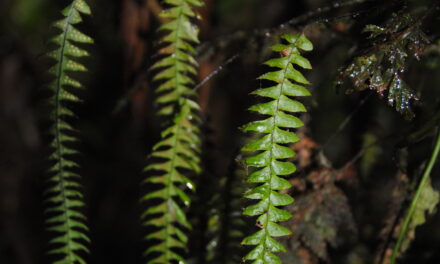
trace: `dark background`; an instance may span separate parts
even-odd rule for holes
[[[315,69],[307,74],[312,83],[312,98],[306,101],[309,112],[304,133],[318,143],[334,168],[343,168],[362,148],[365,132],[381,140],[374,165],[368,173],[361,173],[356,161],[354,168],[356,185],[340,184],[348,197],[358,231],[355,238],[341,250],[329,249],[334,263],[370,263],[379,242],[379,232],[383,225],[400,154],[396,146],[407,134],[420,128],[438,110],[440,86],[438,13],[422,25],[437,51],[419,61],[409,60],[406,78],[419,97],[415,107],[416,118],[409,122],[372,91],[357,92],[347,95],[344,89],[335,89],[334,82],[339,68],[344,66],[365,44],[366,35],[360,31],[368,23],[380,24],[406,4],[416,13],[435,1],[372,1],[340,8],[337,1],[319,0],[208,0],[200,12],[204,18],[201,23],[200,80],[216,69],[232,56],[238,57],[199,89],[202,118],[210,131],[216,155],[211,169],[222,178],[241,144],[242,136],[237,127],[251,119],[246,109],[256,98],[246,95],[261,84],[254,79],[266,69],[260,64],[270,56],[268,48],[279,31],[303,28],[314,44],[316,50],[307,55]],[[81,132],[78,148],[82,153],[77,159],[81,166],[86,203],[85,212],[89,220],[92,241],[90,263],[142,263],[143,233],[138,216],[141,210],[139,203],[141,172],[146,163],[146,157],[159,135],[159,120],[155,119],[148,66],[154,61],[155,29],[159,23],[153,1],[145,0],[89,0],[94,16],[85,17],[80,29],[95,39],[94,46],[84,46],[93,55],[83,60],[89,69],[88,73],[78,75],[87,88],[81,95],[83,104],[72,106],[78,116],[74,124]],[[0,264],[44,263],[48,235],[44,230],[43,201],[44,179],[47,166],[47,110],[44,106],[45,85],[50,79],[46,73],[51,63],[43,56],[50,48],[47,41],[54,33],[49,24],[60,17],[59,12],[70,1],[30,0],[1,0],[0,5]],[[440,218],[437,213],[418,229],[415,241],[401,263],[440,263]],[[404,149],[408,154],[408,176],[413,179],[432,149],[432,133],[425,139]],[[291,19],[326,6],[332,7],[326,12],[318,13],[300,21],[292,28],[278,26]],[[433,186],[439,187],[439,166],[432,172]],[[347,126],[340,126],[350,116]]]

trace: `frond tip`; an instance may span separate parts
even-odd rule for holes
[[[159,95],[156,102],[162,106],[159,111],[159,115],[170,115],[175,113],[173,108],[181,97],[195,96],[195,93],[191,86],[195,83],[193,78],[197,73],[197,69],[198,65],[194,57],[196,50],[193,45],[199,43],[198,35],[199,31],[198,27],[191,20],[199,17],[193,9],[193,7],[198,7],[203,5],[203,1],[197,0],[166,0],[163,2],[171,7],[160,13],[160,16],[170,21],[163,24],[158,30],[165,34],[160,40],[160,44],[164,46],[159,50],[159,55],[165,55],[150,68],[153,70],[159,70],[152,80],[161,82],[156,91]]]
[[[252,155],[246,158],[246,165],[256,168],[248,177],[248,182],[260,184],[244,194],[246,198],[260,201],[245,208],[243,214],[247,216],[258,216],[257,221],[260,230],[244,239],[241,244],[255,247],[244,257],[244,261],[252,261],[256,264],[277,264],[282,262],[274,253],[285,251],[285,247],[273,238],[291,234],[288,229],[276,223],[288,220],[292,215],[286,211],[277,207],[291,204],[294,200],[291,196],[281,191],[291,188],[290,182],[283,178],[295,172],[297,167],[288,160],[295,156],[295,152],[285,144],[296,143],[300,139],[289,130],[303,126],[300,119],[291,114],[298,112],[306,112],[304,105],[290,98],[294,96],[309,96],[310,94],[303,85],[310,84],[307,80],[293,65],[306,69],[312,69],[309,61],[300,55],[300,50],[309,51],[313,49],[312,43],[302,34],[286,35],[281,36],[288,44],[279,44],[272,46],[272,50],[281,53],[282,57],[268,60],[265,65],[280,69],[262,75],[258,78],[276,83],[273,86],[256,90],[252,93],[270,100],[253,106],[248,109],[268,117],[261,120],[251,122],[243,126],[242,130],[246,132],[256,132],[261,134],[260,138],[247,144],[242,148],[242,152],[252,152]]]
[[[47,253],[59,256],[53,263],[60,264],[86,263],[79,253],[81,251],[88,253],[87,245],[90,241],[87,235],[88,228],[85,224],[85,216],[78,210],[84,206],[81,186],[78,182],[80,176],[74,171],[79,165],[71,159],[71,155],[78,152],[69,145],[78,139],[72,135],[76,132],[66,119],[75,115],[66,105],[66,102],[77,102],[81,100],[71,91],[83,87],[80,83],[69,76],[68,72],[81,71],[86,71],[85,67],[73,59],[88,56],[88,52],[79,47],[74,43],[93,43],[92,39],[78,30],[74,26],[82,21],[81,14],[91,14],[90,8],[84,0],[75,0],[62,11],[63,18],[53,24],[61,32],[50,41],[57,47],[47,55],[56,61],[55,65],[48,71],[55,77],[48,87],[52,93],[48,102],[51,107],[51,116],[52,126],[49,131],[53,139],[50,145],[53,151],[49,158],[52,164],[49,170],[49,186],[46,191],[48,208],[46,209],[48,230],[54,232],[55,236],[49,243],[52,249]]]

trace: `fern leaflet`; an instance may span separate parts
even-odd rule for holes
[[[165,35],[159,40],[163,47],[158,51],[163,57],[150,68],[159,71],[152,79],[160,83],[156,91],[158,95],[156,101],[159,105],[159,116],[171,117],[171,121],[162,132],[160,141],[153,147],[153,151],[150,157],[150,164],[144,169],[149,175],[143,183],[161,186],[155,191],[146,194],[142,197],[142,201],[154,204],[143,213],[142,218],[145,226],[151,226],[156,229],[146,236],[146,240],[158,242],[146,248],[145,254],[154,257],[147,263],[186,263],[180,253],[186,250],[188,238],[184,230],[191,228],[181,204],[189,207],[190,199],[183,189],[185,185],[189,190],[194,190],[194,185],[188,177],[188,173],[200,174],[200,148],[199,127],[200,121],[197,115],[199,108],[194,99],[197,95],[190,86],[194,84],[193,78],[197,71],[197,63],[194,57],[195,49],[192,44],[198,43],[198,29],[190,20],[199,17],[193,10],[193,6],[201,6],[203,2],[196,0],[164,0],[169,7],[159,15],[170,20],[158,29]]]
[[[292,96],[309,96],[310,94],[302,85],[310,84],[306,78],[294,68],[294,64],[305,69],[312,69],[309,61],[300,55],[300,50],[309,51],[313,49],[312,43],[302,34],[286,34],[281,37],[289,44],[278,44],[271,47],[274,52],[280,52],[285,56],[268,60],[265,64],[280,69],[262,75],[258,78],[276,83],[276,85],[266,88],[258,89],[251,94],[270,99],[268,102],[257,104],[248,109],[268,117],[262,120],[251,122],[243,126],[242,130],[246,132],[255,132],[263,134],[260,138],[247,144],[241,150],[254,153],[246,159],[247,166],[257,168],[248,177],[248,182],[260,184],[244,194],[246,198],[260,201],[245,208],[243,214],[247,216],[258,216],[257,221],[260,230],[244,239],[241,244],[255,247],[244,257],[244,261],[252,261],[256,264],[268,263],[273,264],[281,263],[280,258],[273,253],[285,251],[284,246],[273,238],[291,234],[291,231],[276,223],[287,220],[292,216],[288,212],[277,207],[293,203],[293,198],[289,195],[280,191],[290,188],[290,182],[281,177],[293,174],[296,170],[295,164],[287,160],[295,156],[294,150],[284,144],[296,143],[300,139],[289,130],[303,126],[302,121],[290,113],[305,112],[305,107],[299,102],[291,99]]]
[[[49,186],[46,192],[49,208],[45,211],[49,215],[46,222],[49,226],[48,230],[56,233],[55,237],[48,242],[54,248],[47,253],[61,256],[53,263],[60,264],[86,263],[78,253],[81,251],[89,253],[86,245],[90,240],[86,234],[88,227],[84,224],[85,216],[78,210],[85,205],[82,200],[83,196],[80,190],[81,186],[78,182],[80,176],[74,171],[79,165],[71,159],[71,155],[78,152],[68,145],[78,140],[72,134],[75,130],[65,119],[75,115],[64,103],[68,102],[77,102],[81,100],[69,90],[82,88],[81,84],[69,76],[68,72],[86,71],[85,67],[73,59],[87,56],[88,52],[78,47],[75,43],[93,43],[92,39],[78,30],[74,26],[82,21],[81,14],[91,15],[90,8],[84,0],[75,0],[62,11],[63,18],[53,24],[61,32],[50,41],[58,47],[47,55],[57,61],[49,71],[55,78],[49,85],[52,95],[49,99],[49,104],[52,108],[51,117],[52,125],[49,132],[53,137],[51,144],[53,151],[49,158],[53,164],[49,170]]]

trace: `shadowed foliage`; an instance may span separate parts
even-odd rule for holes
[[[81,101],[71,90],[83,88],[81,84],[70,76],[69,72],[77,72],[88,71],[85,67],[76,61],[77,58],[88,56],[88,52],[76,45],[78,43],[93,43],[92,39],[79,31],[74,26],[82,21],[81,14],[91,15],[90,8],[84,0],[75,0],[62,11],[64,18],[54,23],[54,27],[61,31],[58,35],[51,39],[52,43],[59,46],[47,55],[57,62],[49,71],[55,77],[49,86],[52,95],[49,99],[49,104],[52,108],[51,115],[52,125],[49,132],[53,137],[51,144],[53,151],[49,159],[53,164],[49,170],[49,186],[46,191],[48,207],[46,211],[48,217],[46,221],[48,225],[48,230],[56,233],[55,237],[49,241],[52,248],[48,253],[60,255],[59,259],[53,263],[59,264],[68,263],[86,263],[78,253],[80,251],[89,252],[87,245],[90,241],[86,233],[89,229],[84,222],[85,217],[79,209],[84,206],[82,199],[81,186],[78,181],[80,176],[76,171],[79,165],[70,156],[78,152],[69,145],[78,140],[74,135],[75,130],[66,119],[75,115],[66,105],[67,102],[76,102]]]

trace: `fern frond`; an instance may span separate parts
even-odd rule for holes
[[[171,126],[166,129],[162,132],[161,139],[153,148],[153,152],[150,158],[158,160],[147,166],[144,170],[152,174],[143,182],[146,184],[160,184],[160,189],[147,194],[142,197],[142,201],[161,200],[145,211],[142,216],[144,220],[144,225],[156,227],[158,229],[144,237],[148,240],[157,240],[160,242],[151,246],[145,251],[145,255],[155,253],[159,255],[148,263],[172,263],[175,261],[181,263],[185,263],[184,258],[174,249],[186,250],[186,246],[188,239],[183,228],[190,229],[191,227],[181,204],[189,207],[190,201],[190,197],[181,189],[183,185],[194,191],[194,184],[185,174],[189,171],[199,174],[201,170],[200,165],[200,150],[199,127],[193,122],[199,118],[192,116],[192,110],[197,109],[197,105],[189,99],[181,99],[178,111],[173,121]]]
[[[277,207],[289,205],[294,201],[291,196],[281,191],[291,187],[290,182],[283,178],[295,172],[297,167],[288,160],[295,156],[294,150],[285,145],[297,142],[299,138],[289,130],[303,126],[300,119],[291,114],[298,112],[307,112],[302,103],[289,98],[293,96],[309,96],[310,94],[303,85],[310,84],[307,80],[299,71],[294,68],[294,64],[305,69],[312,69],[309,61],[300,55],[300,50],[309,51],[313,49],[312,43],[302,34],[286,35],[281,36],[288,44],[278,44],[271,47],[274,52],[281,52],[282,57],[268,60],[265,64],[280,69],[262,75],[258,78],[276,83],[274,86],[257,90],[251,93],[271,100],[253,106],[248,109],[268,117],[261,120],[251,122],[243,126],[242,130],[246,132],[256,132],[262,134],[260,138],[247,144],[242,148],[242,152],[254,152],[246,160],[247,166],[257,168],[248,177],[248,182],[260,184],[244,194],[246,198],[260,201],[245,208],[243,214],[247,216],[258,216],[257,221],[260,230],[244,239],[241,244],[255,247],[244,257],[244,261],[252,261],[256,264],[274,264],[281,263],[280,258],[273,253],[285,251],[285,247],[274,238],[291,234],[288,229],[276,223],[287,220],[292,216],[288,212]]]
[[[241,198],[248,185],[245,181],[247,175],[244,163],[236,162],[234,159],[231,163],[226,177],[221,182],[222,193],[218,202],[219,204],[219,235],[217,249],[215,257],[210,263],[228,264],[239,263],[242,257],[243,249],[240,245],[240,241],[244,238],[247,230],[250,230],[248,223],[241,216],[241,211],[244,205],[244,201]]]
[[[79,209],[84,206],[82,194],[80,190],[81,186],[78,182],[80,176],[74,171],[79,165],[71,159],[71,155],[78,152],[69,145],[78,140],[72,135],[75,131],[66,119],[74,116],[74,112],[64,105],[68,102],[76,102],[81,101],[71,90],[82,88],[81,83],[69,76],[69,72],[77,72],[86,71],[85,67],[74,59],[87,56],[88,52],[77,46],[76,43],[93,43],[92,39],[78,30],[74,26],[82,21],[81,14],[91,15],[91,11],[85,0],[75,0],[62,11],[63,18],[53,24],[61,32],[50,41],[58,47],[47,54],[57,62],[49,71],[55,79],[50,83],[49,87],[52,94],[48,101],[52,109],[50,119],[52,123],[50,133],[53,138],[50,145],[53,151],[49,158],[52,163],[49,173],[49,186],[46,191],[48,207],[46,211],[48,215],[46,222],[49,226],[48,230],[57,233],[49,243],[53,249],[47,253],[61,256],[52,263],[61,264],[86,263],[79,253],[81,251],[88,253],[89,251],[86,245],[90,241],[87,235],[88,227],[84,224],[85,216]]]
[[[199,127],[200,121],[197,115],[199,108],[194,99],[196,94],[192,87],[198,66],[194,57],[195,49],[192,45],[198,43],[198,28],[190,21],[199,16],[193,11],[193,7],[200,6],[204,3],[198,0],[165,0],[164,3],[170,7],[159,15],[170,20],[158,29],[165,35],[159,40],[162,47],[158,53],[164,56],[150,68],[159,71],[152,80],[160,83],[156,91],[158,95],[156,101],[159,105],[159,116],[172,116],[171,124],[162,131],[160,141],[153,147],[153,151],[150,157],[151,163],[144,170],[150,174],[144,182],[146,184],[159,184],[159,189],[143,196],[142,201],[156,203],[144,212],[142,218],[145,226],[153,226],[156,230],[144,237],[152,243],[157,242],[146,249],[145,255],[153,256],[149,263],[186,263],[181,253],[187,249],[188,238],[184,231],[191,228],[182,205],[189,206],[190,202],[189,196],[185,193],[185,189],[194,190],[194,184],[188,177],[189,173],[200,174],[200,148]]]
[[[196,75],[198,65],[194,57],[195,49],[193,45],[199,43],[197,26],[192,23],[191,19],[198,18],[198,15],[193,11],[193,7],[203,6],[203,2],[199,0],[166,0],[163,2],[171,7],[161,12],[160,16],[170,21],[165,23],[158,30],[165,35],[159,41],[161,45],[165,45],[158,52],[164,56],[151,67],[152,70],[161,70],[154,76],[153,81],[158,81],[162,82],[159,86],[156,91],[159,94],[156,102],[161,105],[159,111],[159,115],[169,115],[175,113],[173,108],[181,97],[195,96],[195,93],[191,86],[195,83],[192,77]]]

